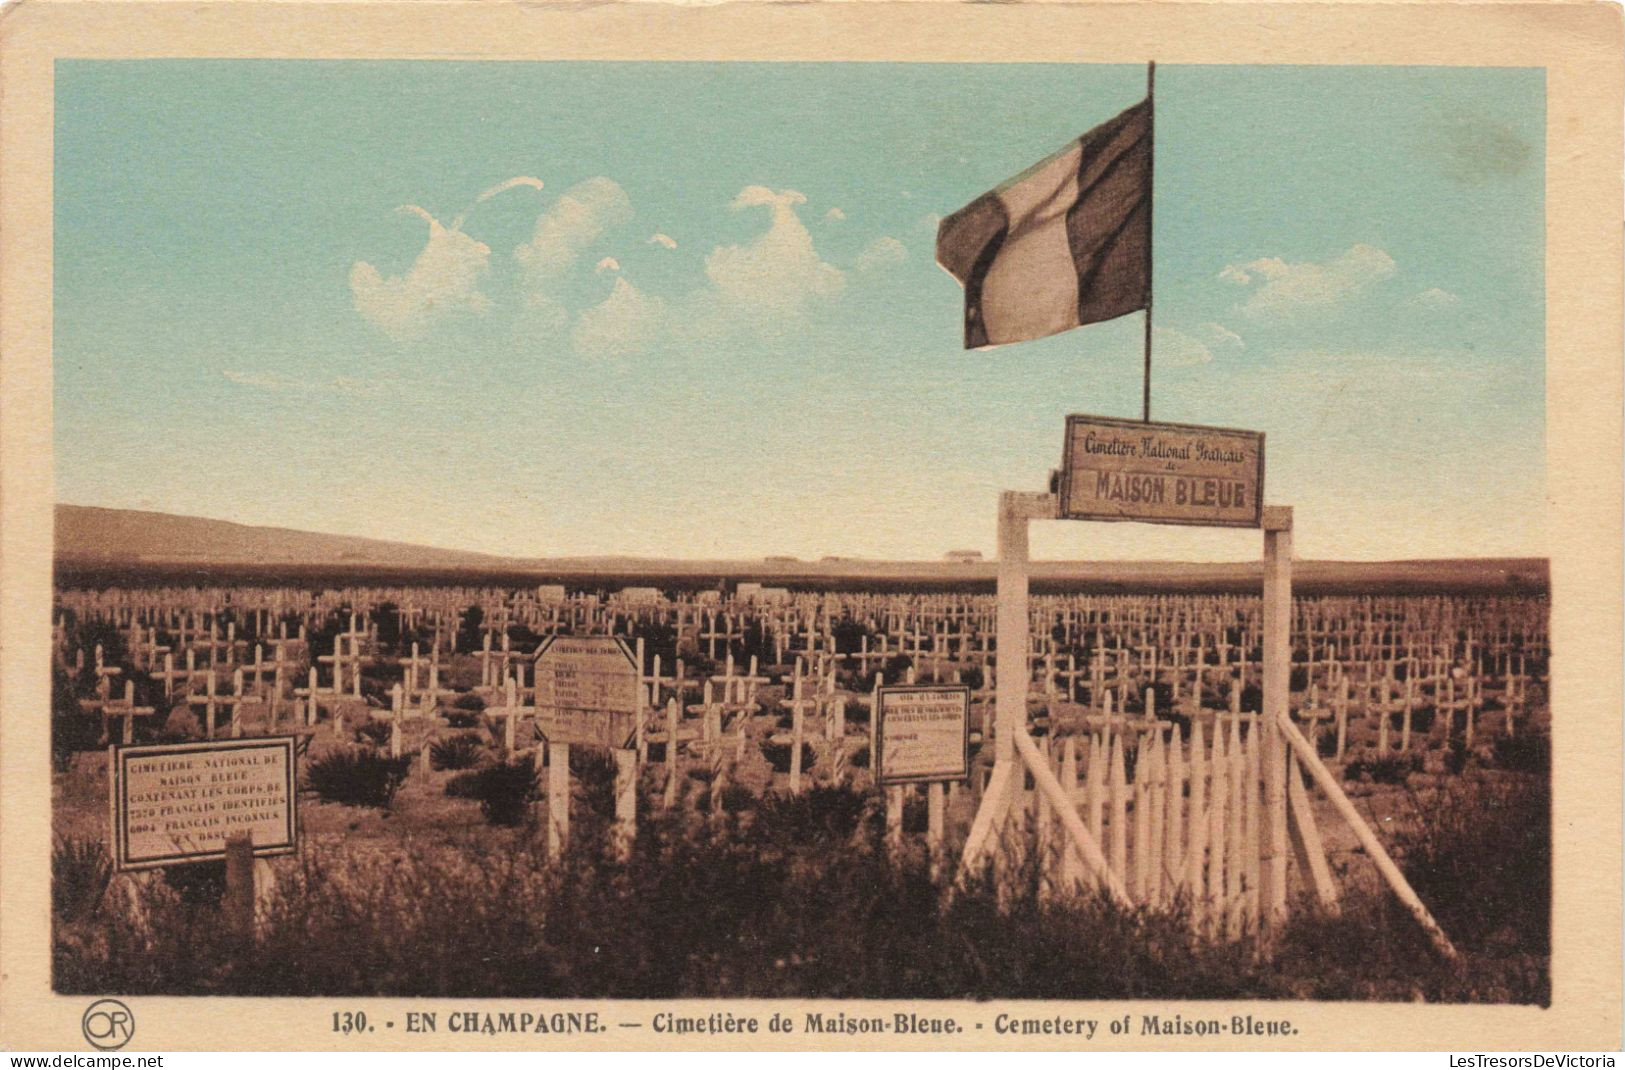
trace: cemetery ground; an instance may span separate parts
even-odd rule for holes
[[[924,789],[908,791],[899,837],[870,771],[863,673],[833,671],[830,697],[846,719],[840,763],[810,715],[799,776],[783,741],[798,709],[785,655],[742,695],[717,684],[727,723],[684,724],[681,760],[667,764],[666,741],[652,736],[636,774],[636,833],[617,819],[616,767],[607,749],[570,747],[570,835],[561,855],[548,845],[548,748],[484,710],[508,704],[470,633],[446,644],[442,695],[429,694],[418,717],[400,718],[387,689],[414,636],[411,628],[352,642],[355,697],[335,679],[329,696],[289,696],[275,725],[275,704],[220,705],[221,736],[297,730],[306,744],[299,765],[300,852],[269,860],[251,933],[232,928],[222,911],[222,863],[114,874],[108,850],[108,757],[101,731],[119,731],[87,651],[97,644],[155,710],[135,726],[136,743],[201,734],[191,685],[162,713],[148,657],[83,611],[65,623],[54,721],[58,759],[53,781],[53,982],[60,993],[584,998],[1284,999],[1534,1003],[1549,1002],[1550,828],[1547,696],[1534,664],[1521,684],[1488,681],[1500,697],[1477,699],[1478,737],[1447,713],[1457,683],[1417,676],[1415,710],[1407,700],[1401,749],[1397,692],[1355,672],[1359,710],[1316,721],[1308,686],[1298,713],[1321,727],[1316,744],[1461,954],[1455,963],[1440,959],[1324,798],[1314,797],[1327,860],[1343,892],[1336,914],[1319,909],[1307,887],[1294,887],[1290,921],[1262,947],[1248,924],[1213,925],[1183,888],[1121,908],[1079,884],[1059,883],[1041,848],[1018,849],[1002,868],[955,882],[954,861],[974,813],[993,746],[975,737],[972,781],[946,793],[946,837],[930,848]],[[1225,689],[1203,691],[1198,670],[1195,695],[1131,713],[1170,721],[1174,738],[1201,739],[1201,705],[1225,705]],[[767,651],[762,632],[734,639],[722,625],[724,650],[690,650],[689,670],[719,679],[747,674],[719,658]],[[1120,694],[1167,685],[1169,665],[1143,676],[1126,662],[1102,671]],[[874,668],[891,683],[928,671],[919,642]],[[1079,723],[1054,703],[1034,711],[1034,734],[1059,741]],[[325,635],[313,626],[293,680],[342,628],[330,621]],[[1029,805],[1011,841],[1042,844],[1040,808]],[[1072,678],[1066,698],[1098,712],[1103,695]],[[1312,638],[1300,684],[1319,687]],[[821,678],[810,638],[803,653],[809,682]],[[1104,698],[1107,723],[1131,716]],[[241,651],[219,665],[223,674],[249,660]],[[181,629],[146,639],[181,646]]]

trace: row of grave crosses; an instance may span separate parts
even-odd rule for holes
[[[307,599],[310,605],[394,605],[403,628],[434,627],[435,639],[399,660],[404,706],[424,713],[450,692],[440,686],[441,661],[471,596],[489,608],[480,650],[481,689],[495,689],[511,675],[521,689],[534,689],[506,629],[522,622],[541,635],[564,626],[615,633],[646,621],[670,621],[684,647],[728,659],[751,627],[767,640],[776,667],[797,659],[825,662],[867,678],[896,657],[907,658],[921,678],[944,682],[980,669],[985,699],[993,663],[991,600],[981,596],[798,595],[780,604],[704,603],[687,598],[627,606],[585,596],[528,599],[508,591],[373,592],[352,589]],[[1541,599],[1301,599],[1296,605],[1297,667],[1308,677],[1297,703],[1316,717],[1334,718],[1341,687],[1350,693],[1341,708],[1382,725],[1424,704],[1463,720],[1470,736],[1486,704],[1509,710],[1503,728],[1512,732],[1533,680],[1544,679],[1547,635]],[[1031,651],[1034,691],[1040,701],[1100,708],[1107,693],[1136,693],[1159,684],[1170,689],[1175,706],[1213,701],[1231,680],[1250,687],[1259,677],[1257,601],[1239,596],[1140,598],[1117,596],[1053,596],[1034,598]],[[308,687],[289,688],[307,624],[290,629],[288,616],[305,609],[293,595],[248,591],[215,592],[208,606],[250,618],[256,635],[282,634],[259,642],[238,638],[235,619],[223,622],[206,609],[166,610],[129,592],[114,600],[101,593],[65,592],[61,601],[84,618],[117,620],[125,628],[132,663],[162,683],[168,699],[181,689],[208,713],[244,702],[359,696],[362,666],[376,642],[377,622],[366,609],[353,612],[331,651],[315,656]],[[848,619],[864,625],[857,649],[837,654],[835,628]],[[142,709],[107,692],[94,700],[104,707]],[[65,628],[57,622],[58,655],[68,650]],[[1395,727],[1402,750],[1408,737],[1403,722]],[[84,651],[74,650],[74,668],[83,669]]]
[[[254,620],[256,635],[269,636],[274,613],[302,614],[312,623],[346,605],[369,620],[373,609],[392,605],[403,628],[432,628],[435,648],[453,652],[462,612],[471,604],[483,607],[487,633],[522,625],[541,635],[565,629],[578,634],[626,634],[636,623],[667,622],[677,630],[680,642],[701,642],[714,661],[723,646],[743,639],[746,627],[754,623],[774,645],[775,663],[784,663],[788,654],[814,649],[838,619],[859,621],[912,657],[929,652],[947,658],[992,641],[992,598],[978,595],[901,596],[830,593],[796,595],[786,603],[760,604],[749,601],[698,602],[693,595],[627,606],[589,594],[544,600],[506,589],[411,590],[355,588],[306,596],[307,607],[290,591],[254,594],[255,589],[217,590],[198,600],[218,613],[225,606]],[[1476,630],[1486,653],[1520,652],[1542,658],[1547,644],[1543,601],[1484,599],[1465,609],[1460,599],[1300,599],[1295,605],[1294,634],[1313,659],[1359,660],[1383,651],[1391,661],[1401,644],[1458,632],[1457,645],[1464,648]],[[1034,598],[1035,641],[1083,653],[1098,633],[1115,634],[1123,644],[1168,646],[1209,634],[1227,634],[1235,645],[1256,648],[1261,638],[1258,600],[1242,596],[1161,597],[1064,595]],[[144,622],[149,631],[133,637],[132,651],[153,647],[160,627],[182,647],[195,646],[206,664],[234,659],[247,643],[236,637],[234,620],[221,627],[208,610],[163,611],[127,592],[111,607],[102,592],[64,592],[60,602],[86,619],[117,619],[124,628]]]

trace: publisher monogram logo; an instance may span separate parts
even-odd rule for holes
[[[97,1049],[107,1051],[120,1049],[132,1039],[134,1031],[134,1015],[125,1004],[115,999],[103,999],[93,1003],[87,1008],[82,1019],[82,1031],[88,1042]]]

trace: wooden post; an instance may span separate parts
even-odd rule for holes
[[[1125,909],[1131,909],[1133,904],[1119,876],[1111,871],[1097,841],[1088,831],[1037,746],[1023,727],[1014,739],[1015,746],[1033,777],[1037,789],[1051,802],[1067,834],[1068,849],[1076,851],[1114,902]]]
[[[548,747],[548,809],[549,813],[548,832],[549,856],[557,861],[567,847],[569,835],[570,776],[569,765],[569,744],[550,743]]]
[[[667,709],[667,730],[665,762],[667,773],[667,778],[663,793],[662,802],[663,808],[668,809],[675,804],[678,785],[678,767],[677,760],[678,734],[681,717],[678,697],[668,700]]]
[[[1127,815],[1125,758],[1122,747],[1123,736],[1119,734],[1113,737],[1108,758],[1108,831],[1110,847],[1109,861],[1111,869],[1118,879],[1127,882]]]
[[[1280,724],[1280,728],[1288,743],[1351,828],[1389,886],[1416,919],[1442,956],[1453,961],[1458,957],[1454,946],[1433,918],[1376,836],[1311,746],[1288,720]]]
[[[802,769],[802,748],[804,744],[804,719],[803,712],[805,704],[801,694],[802,686],[801,662],[798,658],[794,684],[794,698],[792,704],[792,746],[789,768],[789,790],[792,795],[797,795],[801,792]]]
[[[1184,792],[1185,772],[1183,756],[1184,745],[1176,728],[1170,733],[1166,769],[1164,848],[1163,862],[1166,897],[1169,901],[1177,899],[1183,884],[1184,816]]]
[[[1060,779],[1066,798],[1076,800],[1079,787],[1078,767],[1075,737],[1069,737],[1064,740]],[[1083,871],[1078,853],[1063,848],[1060,863],[1060,887],[1065,894],[1076,891],[1082,883]],[[1093,835],[1098,836],[1098,830],[1087,825]]]
[[[1189,844],[1185,856],[1185,881],[1188,891],[1192,919],[1200,933],[1204,923],[1204,857],[1207,847],[1208,820],[1206,798],[1206,755],[1202,727],[1198,720],[1191,724],[1190,755],[1190,793],[1188,829]]]
[[[1263,705],[1261,758],[1265,804],[1260,883],[1264,925],[1273,929],[1284,923],[1286,915],[1287,809],[1284,748],[1277,725],[1290,720],[1292,585],[1291,581],[1293,513],[1291,507],[1274,506],[1263,509],[1264,547],[1263,616]],[[1256,785],[1250,785],[1249,793],[1256,792]]]
[[[613,753],[616,766],[615,806],[616,824],[615,840],[617,854],[623,859],[630,857],[636,834],[636,814],[638,753],[636,749],[615,749]]]
[[[905,789],[903,785],[892,785],[886,788],[886,840],[888,848],[894,859],[900,857],[903,838],[903,813],[905,801]]]
[[[255,890],[255,868],[251,833],[236,833],[226,839],[226,887],[222,905],[228,929],[240,938],[249,939],[254,934]]]
[[[1228,799],[1228,760],[1225,750],[1225,736],[1222,722],[1215,721],[1209,765],[1211,779],[1207,805],[1208,815],[1207,845],[1208,855],[1206,921],[1208,935],[1216,937],[1222,932],[1225,905],[1226,847],[1226,807]]]
[[[1303,786],[1296,755],[1289,751],[1287,781],[1292,840],[1302,871],[1309,876],[1321,905],[1328,913],[1335,914],[1339,911],[1339,894],[1336,882],[1330,871],[1311,803]]]
[[[1039,517],[1055,517],[1056,507],[1054,495],[1007,492],[1001,493],[997,533],[999,559],[997,577],[996,640],[996,761],[1014,760],[1013,732],[1025,726],[1029,675],[1029,520]]]
[[[1133,864],[1130,891],[1137,903],[1152,903],[1151,875],[1153,871],[1151,817],[1153,785],[1152,754],[1153,743],[1142,734],[1136,749],[1136,766],[1132,790],[1133,810]]]
[[[928,821],[927,826],[927,843],[931,877],[935,880],[940,875],[941,857],[945,828],[945,794],[943,782],[933,781],[928,784],[927,789]]]
[[[1014,738],[1018,732],[1025,734],[1026,702],[1030,673],[1027,657],[1029,648],[1028,525],[1030,520],[1056,517],[1058,501],[1054,494],[1006,492],[1000,495],[997,532],[999,555],[995,625],[997,656],[995,667],[996,742],[994,780],[999,790],[985,791],[962,860],[961,875],[977,867],[1003,823],[1016,792],[1013,786],[1016,779]]]

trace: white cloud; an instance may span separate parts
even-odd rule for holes
[[[372,325],[399,343],[422,338],[437,321],[457,312],[484,313],[492,303],[477,287],[490,268],[490,248],[463,232],[464,220],[474,207],[506,191],[518,188],[542,189],[542,180],[531,176],[517,176],[485,189],[447,227],[418,205],[403,205],[397,211],[417,216],[428,224],[429,234],[423,249],[405,275],[386,278],[371,264],[358,260],[351,268],[349,283],[356,310]]]
[[[1209,363],[1213,360],[1213,355],[1208,346],[1196,338],[1179,330],[1163,327],[1154,327],[1152,333],[1152,352],[1154,365],[1177,368],[1192,367]]]
[[[664,302],[641,291],[623,277],[617,277],[612,293],[601,303],[586,309],[579,315],[572,334],[572,342],[577,352],[599,356],[622,356],[642,351],[657,341],[668,328],[668,313]]]
[[[927,213],[919,220],[917,225],[919,229],[935,234],[939,229],[942,217],[936,213]]]
[[[552,299],[547,293],[552,282],[565,274],[584,251],[608,229],[628,222],[634,217],[630,199],[618,184],[606,177],[595,177],[569,188],[538,218],[530,241],[515,248],[514,257],[519,265],[527,295],[533,304]]]
[[[654,233],[647,241],[648,244],[657,244],[668,250],[673,250],[677,248],[677,242],[669,236],[663,233]]]
[[[1278,257],[1263,258],[1239,265],[1228,265],[1218,274],[1221,279],[1246,287],[1257,285],[1240,307],[1244,314],[1255,317],[1288,317],[1303,311],[1326,311],[1341,305],[1372,285],[1393,276],[1396,269],[1394,260],[1383,250],[1364,244],[1357,244],[1324,263],[1306,262],[1289,263]]]
[[[1238,348],[1245,348],[1242,337],[1217,322],[1206,322],[1199,325],[1198,329],[1205,335],[1211,344],[1222,345],[1232,345]]]
[[[351,269],[349,283],[355,308],[369,323],[399,343],[421,339],[437,321],[459,312],[482,313],[490,309],[490,299],[479,290],[479,283],[489,270],[491,248],[453,227],[445,227],[421,207],[407,205],[398,210],[416,215],[427,222],[430,232],[424,248],[404,275],[386,278],[371,264],[358,260]]]
[[[453,220],[452,229],[461,230],[469,212],[474,207],[506,191],[521,187],[541,190],[545,187],[540,179],[530,176],[517,176],[489,188],[479,194],[469,206]]]
[[[1432,310],[1447,308],[1459,304],[1460,298],[1456,295],[1440,288],[1434,287],[1421,292],[1413,296],[1409,303],[1413,305]]]
[[[706,284],[668,302],[643,292],[621,276],[607,300],[580,313],[571,336],[577,349],[589,355],[621,355],[641,351],[668,339],[680,342],[707,341],[740,336],[774,336],[794,326],[818,303],[838,297],[845,287],[845,273],[822,259],[796,209],[807,201],[799,191],[746,186],[731,204],[735,211],[763,207],[770,209],[768,229],[748,243],[715,247],[705,259]]]
[[[824,219],[828,222],[837,222],[844,221],[847,217],[843,210],[838,207],[831,207],[825,214]]]
[[[615,258],[606,256],[599,261],[595,268],[595,273],[601,274],[606,271],[615,272],[620,272],[620,264]]]
[[[907,252],[902,243],[890,236],[883,236],[873,242],[860,253],[855,264],[857,270],[865,272],[875,271],[900,262],[906,258]]]
[[[709,310],[703,309],[695,326],[708,331],[756,328],[773,334],[788,321],[801,316],[813,302],[838,296],[844,288],[845,278],[842,270],[822,260],[813,245],[812,237],[796,213],[796,207],[806,203],[806,196],[795,190],[774,191],[760,185],[744,187],[731,206],[736,210],[765,206],[772,213],[768,230],[748,244],[716,247],[705,259],[705,271],[710,283]]]

